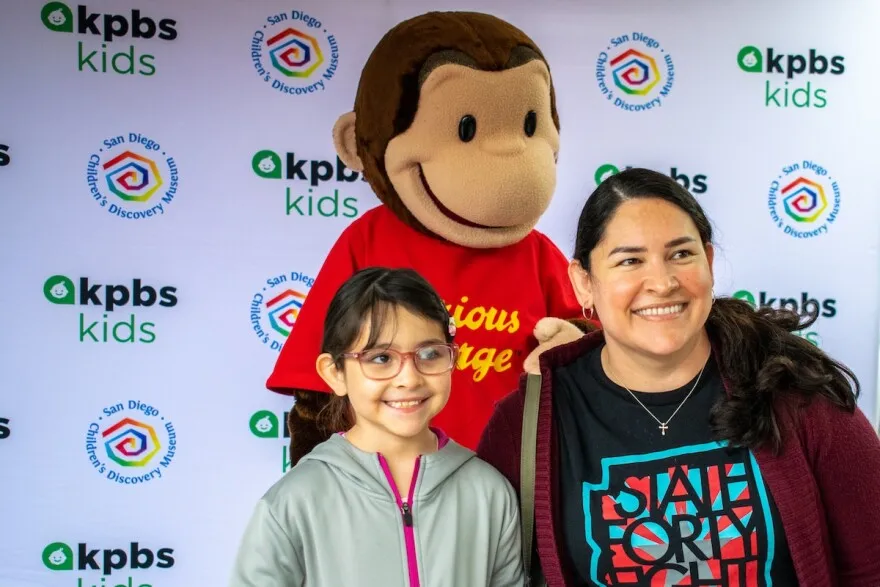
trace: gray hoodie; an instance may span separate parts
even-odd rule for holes
[[[244,534],[229,586],[233,587],[501,587],[526,585],[522,567],[519,511],[516,495],[505,478],[471,451],[450,440],[444,440],[439,451],[418,458],[409,496],[399,496],[383,457],[362,451],[338,434],[318,446],[269,489],[259,502]]]

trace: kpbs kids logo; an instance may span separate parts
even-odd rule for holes
[[[319,19],[300,10],[296,9],[268,16],[264,25],[252,34],[250,49],[251,59],[258,76],[274,90],[289,95],[308,94],[326,90],[325,84],[334,77],[339,64],[339,48],[336,38],[327,30]]]
[[[309,291],[314,283],[314,278],[300,272],[294,271],[267,279],[264,286],[252,297],[250,307],[250,319],[253,330],[260,341],[275,351],[280,351],[292,329]]]
[[[135,277],[130,284],[122,285],[97,283],[88,277],[79,277],[76,282],[65,275],[54,275],[45,281],[43,291],[45,298],[52,304],[80,306],[78,341],[85,343],[137,343],[152,344],[156,339],[155,322],[145,320],[135,312],[127,309],[172,308],[178,304],[177,287],[148,285],[141,279]]]
[[[820,86],[828,76],[840,76],[845,73],[844,57],[839,55],[829,57],[814,49],[809,49],[807,55],[796,53],[787,54],[770,47],[764,49],[750,45],[742,48],[737,55],[737,62],[741,70],[750,73],[767,75],[764,86],[764,103],[765,107],[825,108],[828,102],[827,89]]]
[[[813,238],[827,233],[830,227],[838,217],[841,201],[841,192],[837,181],[832,178],[826,168],[811,160],[803,160],[791,163],[783,167],[780,174],[771,183],[768,196],[768,207],[772,221],[787,235],[800,239]]]
[[[785,297],[774,295],[762,290],[756,294],[749,290],[738,290],[731,297],[745,301],[755,309],[765,308],[784,309],[790,310],[802,317],[814,319],[813,324],[808,328],[794,333],[818,347],[821,346],[821,336],[815,328],[819,319],[831,319],[837,316],[837,300],[832,298],[823,299],[813,297],[809,292],[801,292],[800,297]]]
[[[112,482],[124,485],[145,484],[163,478],[163,472],[172,464],[176,454],[177,444],[176,431],[172,421],[156,408],[136,398],[104,407],[100,416],[89,424],[85,439],[85,444],[88,461],[97,472]]]
[[[280,154],[270,150],[261,150],[252,157],[252,168],[257,177],[273,180],[280,180],[284,182],[285,204],[285,215],[297,217],[342,217],[352,219],[359,214],[357,198],[345,192],[348,188],[360,182],[366,181],[363,175],[346,167],[337,155],[335,163],[327,160],[299,159],[293,151]]]
[[[261,410],[256,412],[250,417],[249,426],[251,433],[256,437],[262,439],[267,439],[275,441],[280,441],[281,451],[281,470],[282,474],[286,472],[290,469],[292,464],[289,452],[290,435],[287,425],[289,411],[284,411],[281,415],[269,410]]]
[[[139,133],[127,133],[105,139],[99,149],[91,154],[87,163],[86,180],[91,195],[101,208],[116,218],[138,220],[164,215],[175,199],[179,181],[179,172],[174,158],[166,152],[158,142],[147,136]]]
[[[0,417],[0,440],[2,440],[10,437],[11,433],[10,424],[10,418]]]
[[[177,38],[176,21],[172,19],[147,16],[138,9],[133,9],[127,14],[116,14],[93,12],[85,5],[76,5],[76,13],[64,2],[49,2],[43,6],[41,13],[42,22],[50,31],[75,34],[83,38],[77,42],[78,58],[78,71],[150,76],[156,73],[155,56],[138,49],[134,44],[124,45],[126,39],[151,42],[156,40],[171,41]]]
[[[703,174],[693,174],[689,175],[679,171],[678,167],[671,167],[668,175],[687,189],[694,194],[702,194],[706,192],[708,188],[707,181],[707,175]],[[598,167],[594,175],[595,184],[598,185],[610,177],[620,172],[620,168],[612,164],[603,164]],[[634,166],[628,165],[623,169],[632,169]]]
[[[605,51],[600,51],[596,64],[596,77],[601,94],[616,107],[630,112],[643,111],[662,106],[672,89],[674,82],[674,65],[671,55],[664,50],[658,41],[643,32],[634,32],[611,38]]]
[[[0,167],[8,166],[11,161],[11,157],[9,153],[9,149],[10,149],[9,145],[4,144],[0,143]]]
[[[152,583],[145,582],[135,579],[133,575],[140,571],[151,569],[167,570],[175,565],[174,548],[146,548],[138,542],[132,542],[124,548],[92,548],[86,543],[82,542],[75,544],[75,548],[63,542],[55,542],[48,545],[43,549],[42,560],[45,567],[52,571],[71,572],[78,575],[76,587],[153,587]]]

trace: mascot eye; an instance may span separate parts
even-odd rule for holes
[[[470,115],[465,115],[460,119],[458,130],[458,134],[461,141],[468,142],[474,138],[476,131],[476,120],[474,116]]]
[[[537,121],[537,114],[533,111],[529,111],[525,117],[524,126],[524,130],[527,137],[532,137],[536,131]]]

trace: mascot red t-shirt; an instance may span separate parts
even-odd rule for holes
[[[450,401],[433,423],[462,445],[475,448],[496,401],[517,387],[525,355],[522,350],[536,346],[532,331],[536,322],[546,316],[576,316],[582,311],[572,292],[567,273],[567,260],[549,238],[534,229],[519,242],[497,249],[465,248],[417,231],[402,222],[384,205],[367,212],[344,231],[330,252],[306,299],[266,386],[273,391],[294,388],[330,391],[316,372],[315,359],[319,355],[327,307],[339,287],[356,271],[371,266],[398,268],[416,267],[442,297],[455,321],[457,329],[455,340],[460,347],[460,355],[453,375]]]

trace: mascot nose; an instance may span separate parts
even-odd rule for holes
[[[489,154],[497,156],[511,156],[520,154],[526,149],[526,142],[520,137],[511,137],[498,137],[487,140],[482,148]]]
[[[475,177],[466,185],[473,186],[485,183],[487,197],[468,202],[468,212],[466,216],[469,220],[490,226],[514,226],[536,222],[548,207],[555,187],[555,167],[552,162],[551,154],[547,153],[545,157],[536,156],[528,157],[504,157],[498,156],[494,164],[487,167],[494,170],[492,182],[487,182],[484,170],[482,178]]]

